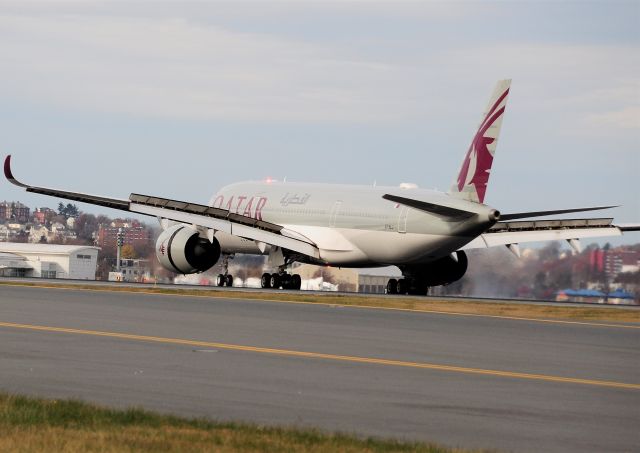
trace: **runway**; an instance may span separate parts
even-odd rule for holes
[[[134,405],[184,415],[269,424],[295,425],[367,435],[439,442],[451,446],[526,451],[634,451],[640,443],[637,423],[640,418],[640,328],[593,323],[563,324],[513,319],[230,299],[0,286],[0,390],[49,397],[73,397],[117,407]]]

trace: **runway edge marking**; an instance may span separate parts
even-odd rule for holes
[[[328,360],[346,362],[371,364],[433,370],[469,374],[484,375],[522,379],[577,384],[635,390],[640,390],[640,384],[634,384],[611,381],[596,380],[537,374],[484,369],[427,363],[341,355],[260,347],[182,339],[149,336],[112,332],[34,325],[4,322],[0,322],[1,327],[38,331],[84,335],[132,340],[139,341],[205,347],[266,354]]]
[[[244,302],[263,302],[318,306],[379,310],[421,313],[456,316],[479,317],[534,322],[557,324],[580,325],[597,327],[614,328],[635,329],[640,330],[640,325],[618,324],[614,324],[598,322],[580,321],[575,321],[555,319],[533,318],[512,316],[457,312],[452,312],[437,310],[374,306],[366,305],[355,305],[343,304],[332,302],[318,302],[292,301],[276,299],[260,298],[249,298],[245,299],[233,297],[228,297],[215,295],[179,294],[169,294],[143,290],[119,290],[115,291],[107,288],[76,288],[64,287],[53,285],[33,285],[11,284],[4,284],[1,286],[54,289],[61,290],[99,292],[105,292],[129,294],[139,294],[170,297],[180,297],[229,300],[238,300]]]

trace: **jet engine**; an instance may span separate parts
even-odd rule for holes
[[[468,260],[464,251],[456,251],[456,259],[452,256],[447,256],[428,264],[425,269],[423,269],[425,281],[428,287],[429,286],[447,285],[461,279],[466,272],[468,265]]]
[[[206,271],[214,265],[218,261],[221,251],[220,244],[214,236],[213,243],[206,238],[201,237],[196,229],[190,226],[182,224],[177,224],[163,231],[156,243],[156,255],[161,265],[168,270],[182,274],[188,274]]]
[[[402,267],[403,274],[410,276],[411,282],[415,287],[415,293],[422,293],[422,290],[431,287],[450,284],[460,279],[465,274],[468,264],[468,260],[464,251],[456,251],[456,257],[448,256],[418,267]]]

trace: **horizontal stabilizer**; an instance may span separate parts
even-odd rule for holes
[[[561,210],[546,211],[526,212],[507,214],[503,214],[500,216],[500,220],[504,221],[529,218],[536,217],[541,217],[550,215],[554,215],[571,213],[592,211],[608,209],[617,207],[619,206],[600,206],[602,207],[597,207],[577,208]]]
[[[505,245],[513,252],[514,244],[549,241],[567,241],[575,250],[579,249],[578,239],[592,239],[613,236],[621,236],[624,227],[613,224],[613,218],[588,219],[538,220],[507,222],[498,222],[486,232],[469,243],[461,249],[465,250],[483,248]],[[631,225],[630,228],[640,228],[640,225]]]
[[[621,225],[617,225],[617,226],[620,230],[624,232],[631,231],[640,231],[640,224],[619,224]]]
[[[406,198],[388,194],[384,194],[382,198],[429,213],[447,218],[448,219],[457,221],[466,219],[476,215],[476,213],[426,202],[418,200]]]

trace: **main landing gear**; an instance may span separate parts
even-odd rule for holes
[[[218,274],[217,278],[216,279],[216,285],[219,287],[227,286],[228,287],[232,287],[233,285],[233,276],[230,274],[225,275],[223,274]]]
[[[386,288],[386,294],[399,294],[422,295],[426,295],[428,291],[428,286],[422,285],[414,279],[408,278],[397,279],[391,278],[393,279],[389,279]]]
[[[301,278],[299,274],[289,274],[285,272],[272,273],[274,274],[264,273],[261,278],[261,287],[265,289],[273,288],[274,289],[281,289],[300,290],[301,286]]]
[[[233,276],[228,273],[228,268],[230,255],[224,255],[223,258],[222,265],[225,272],[217,275],[216,281],[216,285],[219,287],[227,286],[228,287],[233,287]]]

